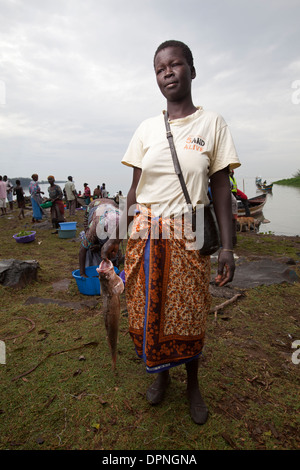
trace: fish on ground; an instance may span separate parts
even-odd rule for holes
[[[116,366],[117,352],[117,348],[120,313],[120,295],[124,290],[124,284],[121,278],[115,273],[113,263],[109,260],[102,260],[102,261],[97,269],[99,275],[101,291],[101,295],[103,302],[103,313],[108,342],[111,352],[113,369],[115,370]]]

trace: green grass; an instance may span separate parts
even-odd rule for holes
[[[296,187],[300,187],[300,176],[297,176],[297,177],[286,179],[279,180],[273,183],[273,184],[284,185],[292,186]]]
[[[238,242],[238,249],[240,253],[245,252],[249,256],[253,255],[266,256],[271,256],[275,255],[278,257],[283,256],[292,258],[296,260],[300,258],[296,254],[300,252],[300,237],[291,238],[289,237],[277,237],[270,233],[251,233],[249,234],[237,234]]]
[[[246,290],[239,300],[208,318],[206,344],[200,362],[199,378],[204,396],[210,411],[210,417],[205,426],[197,426],[190,419],[186,394],[186,376],[184,367],[174,368],[171,373],[172,381],[164,402],[156,407],[150,407],[145,398],[145,392],[152,379],[136,356],[128,332],[128,322],[124,294],[122,294],[122,312],[116,374],[112,372],[101,310],[101,297],[91,298],[80,294],[71,273],[78,265],[79,240],[58,239],[50,227],[36,226],[37,236],[35,241],[26,245],[17,244],[11,236],[24,228],[31,229],[29,213],[25,223],[17,221],[17,210],[12,216],[0,217],[1,258],[36,259],[40,265],[38,280],[19,290],[0,286],[1,315],[0,322],[0,337],[6,344],[6,365],[0,364],[0,449],[17,450],[164,450],[295,449],[299,447],[299,436],[296,416],[299,411],[298,390],[299,365],[292,364],[292,342],[300,338],[298,329],[300,298],[299,283],[258,287]],[[268,235],[239,234],[236,253],[249,258],[260,256],[287,257],[299,261],[299,240]],[[58,299],[56,304],[26,304],[30,297]],[[70,281],[67,290],[55,291],[54,283],[66,279]],[[59,306],[59,301],[82,302],[81,307],[76,309]],[[82,212],[75,216],[78,222],[77,236],[82,229]],[[226,299],[214,298],[213,305],[221,303]],[[97,300],[96,305],[88,306],[87,301]]]

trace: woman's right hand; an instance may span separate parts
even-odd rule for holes
[[[101,250],[101,258],[105,260],[110,259],[116,257],[119,250],[119,243],[115,240],[109,239],[103,246]]]
[[[233,251],[231,250],[222,250],[219,252],[218,261],[218,273],[215,279],[215,283],[220,287],[224,286],[224,285],[233,280],[233,278],[235,270],[235,264],[234,260]]]

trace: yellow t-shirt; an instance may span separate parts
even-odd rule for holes
[[[236,151],[229,129],[222,116],[212,112],[204,111],[200,106],[195,113],[184,118],[169,121],[177,154],[183,175],[193,206],[197,204],[207,204],[209,200],[207,195],[208,189],[208,179],[214,173],[228,166],[232,169],[239,167],[240,163]],[[162,112],[159,116],[148,119],[142,122],[136,131],[122,160],[122,164],[143,169],[136,193],[137,203],[151,205],[156,215],[167,214],[178,214],[186,210],[186,201],[177,174],[175,173],[164,121],[164,116]]]

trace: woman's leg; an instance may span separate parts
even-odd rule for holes
[[[191,416],[195,423],[199,424],[203,424],[207,421],[208,415],[208,410],[200,392],[198,380],[198,367],[199,363],[198,359],[194,359],[186,364],[187,378],[187,394],[190,404],[190,410]]]

